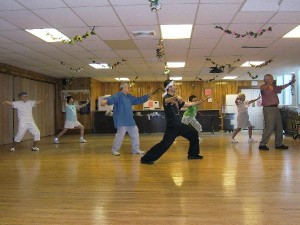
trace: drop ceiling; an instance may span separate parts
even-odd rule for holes
[[[157,11],[151,11],[149,0],[53,0],[49,1],[33,0],[0,0],[0,62],[59,78],[72,77],[91,77],[104,82],[113,82],[115,77],[127,77],[133,79],[138,76],[140,81],[161,81],[165,79],[164,68],[165,62],[172,61],[183,61],[187,63],[185,68],[170,69],[170,76],[182,76],[183,80],[190,81],[200,78],[204,80],[208,80],[214,77],[218,80],[227,75],[236,75],[238,80],[251,80],[247,72],[257,76],[260,80],[264,74],[269,73],[276,75],[295,72],[299,69],[300,61],[300,39],[283,39],[282,36],[300,24],[300,0],[168,0],[159,0],[163,7]],[[83,34],[95,27],[96,34],[74,45],[59,43],[47,43],[26,32],[25,29],[44,28],[55,28],[69,37]],[[190,39],[173,40],[164,40],[164,55],[161,60],[157,60],[156,53],[157,44],[161,36],[160,26],[169,24],[193,24],[192,35]],[[273,31],[267,32],[256,38],[236,38],[232,35],[226,34],[219,29],[215,29],[215,24],[239,33],[244,33],[248,31],[258,31],[272,26]],[[209,73],[209,68],[213,66],[206,58],[210,58],[219,65],[231,64],[240,57],[240,61],[233,64],[234,69],[226,69],[224,73],[216,74]],[[262,68],[243,68],[239,67],[246,61],[267,61],[273,58],[273,62]],[[127,60],[108,70],[96,70],[88,65],[93,61],[115,65],[123,59]],[[156,36],[142,37],[134,37],[131,31],[154,31]],[[84,68],[82,72],[74,72],[67,68]]]

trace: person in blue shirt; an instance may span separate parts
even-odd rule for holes
[[[142,154],[145,152],[140,150],[139,131],[137,126],[133,117],[133,113],[132,106],[135,105],[142,104],[147,101],[152,94],[148,94],[140,97],[136,97],[130,94],[129,95],[129,91],[130,87],[128,83],[121,83],[120,88],[120,92],[113,95],[102,100],[101,104],[102,106],[109,105],[113,105],[113,115],[114,125],[117,131],[113,145],[112,150],[112,154],[115,156],[119,156],[120,154],[119,150],[122,144],[123,139],[127,131],[131,139],[132,148],[131,150],[132,154]]]
[[[89,102],[88,100],[85,104],[84,104],[76,106],[74,104],[74,100],[72,96],[67,96],[66,99],[65,110],[66,114],[66,118],[64,126],[64,129],[54,138],[54,142],[55,144],[59,144],[59,139],[62,135],[66,133],[68,129],[80,129],[80,137],[79,142],[82,143],[87,143],[83,136],[84,134],[84,126],[78,121],[77,116],[77,109],[79,109],[86,106]]]

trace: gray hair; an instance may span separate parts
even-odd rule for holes
[[[127,82],[122,82],[120,85],[120,90],[124,90],[123,89],[126,85],[129,86],[129,83]]]

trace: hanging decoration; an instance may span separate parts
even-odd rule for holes
[[[95,31],[93,30],[95,30],[95,26],[94,26],[91,31],[86,32],[84,35],[77,35],[73,37],[68,40],[62,40],[61,38],[57,38],[52,35],[49,33],[45,34],[49,36],[50,36],[52,40],[60,40],[62,43],[67,44],[73,45],[76,42],[82,42],[83,40],[88,38],[92,36],[92,35],[96,35]]]
[[[136,76],[133,81],[129,82],[129,86],[131,87],[135,85],[136,81],[139,77],[140,76]]]
[[[78,73],[83,71],[84,68],[82,67],[77,68],[73,68],[67,65],[63,62],[62,61],[60,62],[62,67],[67,70],[73,72],[78,72]]]
[[[249,63],[250,66],[256,68],[261,68],[266,66],[273,61],[273,58],[259,65],[254,65]]]
[[[164,75],[167,75],[169,79],[170,69],[167,67],[167,63],[165,63],[164,71]]]
[[[292,77],[291,86],[291,95],[294,96],[295,90],[294,92],[295,88],[295,84],[294,81],[292,84],[292,80],[293,81],[296,79],[295,75],[296,77],[295,73],[292,73]]]
[[[160,0],[147,0],[151,3],[150,4],[151,11],[156,12],[156,11],[161,9],[162,8],[162,4],[158,1]]]
[[[206,62],[207,61],[211,62],[214,66],[215,67],[211,67],[210,73],[223,73],[226,66],[227,67],[232,67],[233,64],[235,64],[235,63],[240,61],[240,58],[239,58],[236,60],[232,62],[234,63],[228,64],[220,65],[216,63],[210,58],[206,58]]]
[[[201,79],[203,78],[199,78],[198,76],[194,79],[201,81],[202,82],[206,82],[207,83],[215,80],[218,76],[219,75],[215,75],[213,78],[206,80]]]
[[[160,38],[158,43],[157,45],[156,52],[156,56],[159,61],[161,61],[162,58],[165,53],[164,54],[163,39]]]
[[[69,78],[64,78],[63,80],[63,84],[64,86],[72,84],[72,83],[75,78],[73,77]]]
[[[251,72],[247,72],[247,73],[249,76],[250,77],[253,79],[257,79],[258,77],[258,75],[252,75]]]
[[[256,38],[263,35],[266,32],[270,32],[272,31],[272,27],[269,27],[266,29],[259,30],[258,32],[248,31],[246,33],[242,34],[238,33],[234,31],[228,30],[230,29],[225,29],[221,26],[215,26],[215,29],[219,29],[223,31],[224,31],[225,34],[231,34],[235,36],[237,38],[242,38],[247,37],[252,38]]]
[[[124,59],[121,59],[121,61],[115,62],[111,67],[110,65],[111,69],[113,69],[118,66],[121,65],[123,65],[123,61],[124,62],[128,61]]]

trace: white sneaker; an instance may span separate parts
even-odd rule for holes
[[[249,138],[248,143],[256,143],[257,141],[255,139],[251,138]]]
[[[30,150],[35,151],[39,151],[39,148],[35,147],[31,147],[33,148]]]
[[[78,142],[83,143],[87,143],[87,142],[84,138],[80,138],[80,141]]]
[[[141,150],[137,150],[139,151],[132,151],[132,154],[144,154],[145,152]]]
[[[238,141],[233,138],[231,139],[231,143],[238,143]]]
[[[10,149],[11,152],[15,152],[15,148],[14,147]]]
[[[121,155],[120,154],[118,151],[114,151],[113,150],[112,155],[117,156]]]
[[[57,144],[59,144],[59,141],[57,137],[54,138],[54,143]]]

